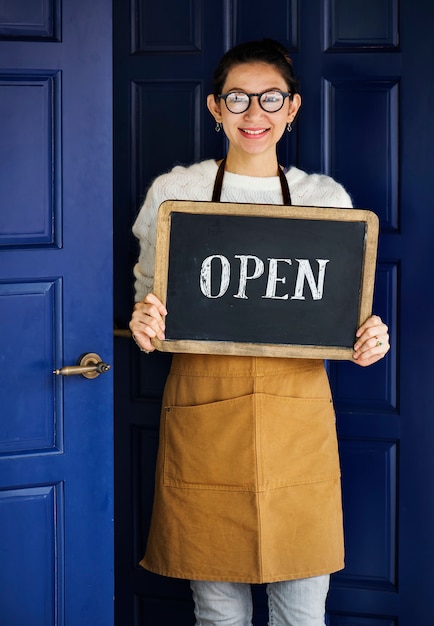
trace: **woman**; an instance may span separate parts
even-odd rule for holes
[[[182,354],[174,355],[164,394],[153,514],[144,567],[162,575],[189,579],[192,586],[197,626],[225,625],[244,626],[252,624],[251,583],[267,583],[270,623],[276,626],[322,626],[330,573],[343,568],[343,542],[339,469],[334,416],[327,376],[321,360]],[[216,123],[216,130],[224,129],[230,147],[223,162],[208,160],[185,168],[180,166],[154,180],[133,229],[140,242],[140,258],[135,268],[137,300],[130,324],[133,337],[143,351],[153,352],[152,337],[164,338],[166,308],[152,292],[155,245],[156,218],[159,205],[166,199],[305,205],[310,206],[351,207],[351,199],[340,185],[327,176],[309,175],[294,167],[284,171],[277,159],[277,144],[286,129],[290,130],[302,102],[286,50],[272,39],[238,45],[224,55],[214,75],[214,93],[208,96],[207,105]],[[370,317],[358,330],[354,347],[354,362],[365,367],[383,358],[389,348],[388,328],[377,316]]]

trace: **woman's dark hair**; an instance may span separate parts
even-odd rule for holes
[[[288,90],[293,94],[298,92],[298,85],[294,75],[291,59],[285,47],[275,40],[269,39],[262,39],[264,40],[251,41],[237,45],[227,51],[221,59],[215,71],[213,78],[213,94],[217,101],[221,93],[229,72],[233,67],[247,63],[265,63],[274,66],[277,71],[282,75],[288,86]]]

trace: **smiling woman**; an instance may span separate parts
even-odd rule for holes
[[[274,66],[264,62],[253,63],[236,65],[227,73],[222,84],[220,76],[215,82],[214,93],[209,95],[207,101],[208,107],[216,122],[221,124],[229,141],[229,148],[226,160],[226,170],[237,173],[252,173],[252,167],[264,176],[277,176],[276,146],[287,126],[293,122],[301,104],[301,97],[296,91],[295,81],[289,84],[285,76]],[[291,64],[284,60],[288,68],[292,70]],[[246,161],[247,154],[250,158]]]
[[[143,567],[166,576],[190,579],[195,603],[197,625],[212,626],[218,622],[242,626],[253,623],[250,583],[266,583],[273,625],[323,626],[329,574],[343,568],[343,540],[339,464],[333,407],[327,375],[322,360],[178,353],[174,355],[164,394],[152,521]],[[134,269],[136,280],[136,304],[129,327],[142,350],[154,351],[153,338],[164,340],[166,308],[153,292],[157,211],[164,200],[217,201],[238,203],[334,207],[351,207],[351,200],[344,188],[328,176],[306,173],[294,167],[281,167],[277,157],[277,143],[296,116],[302,102],[286,50],[278,42],[267,40],[242,44],[226,52],[215,73],[213,91],[206,103],[219,129],[221,124],[230,144],[225,159],[204,161],[187,167],[177,167],[153,181],[133,229],[140,242],[140,257]],[[389,349],[388,328],[374,315],[361,324],[354,347],[354,362],[363,366],[379,361]],[[240,278],[239,298],[243,297],[248,265],[245,252],[240,251],[241,266],[246,275]],[[273,259],[268,259],[272,275],[269,294],[273,296],[275,283]],[[211,293],[208,266],[204,266],[204,289]],[[300,284],[311,274],[299,261]],[[311,291],[320,292],[320,278]],[[262,259],[253,260],[260,273]]]

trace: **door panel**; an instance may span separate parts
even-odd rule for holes
[[[204,101],[209,89],[207,66],[216,62],[221,50],[224,15],[219,4],[194,1],[168,2],[158,7],[142,0],[133,0],[131,16],[125,9],[125,2],[114,3],[114,22],[117,26],[114,37],[114,115],[120,126],[114,138],[115,168],[117,172],[114,188],[116,242],[115,247],[115,280],[116,324],[126,329],[132,306],[132,278],[131,269],[137,254],[137,247],[131,235],[131,225],[151,180],[177,162],[190,162],[202,158],[204,154],[224,154],[223,139],[215,133]],[[116,621],[120,624],[163,623],[191,624],[193,611],[188,582],[161,578],[143,570],[138,564],[144,553],[151,511],[161,395],[171,359],[170,354],[155,354],[151,363],[123,337],[119,336],[115,341],[116,361],[123,364],[116,371],[115,413],[118,417],[115,436],[116,480],[116,501],[115,520],[119,531],[116,535]],[[167,14],[176,28],[168,25]]]
[[[112,404],[112,372],[95,379],[55,376],[53,370],[74,364],[82,352],[98,352],[109,364],[113,362],[112,348],[111,105],[111,3],[98,0],[90,5],[84,0],[47,0],[37,3],[28,0],[19,3],[3,1],[0,19],[0,254],[0,376],[2,383],[0,389],[0,622],[8,626],[113,623]]]
[[[341,455],[347,567],[333,577],[328,604],[329,626],[428,626],[432,623],[431,572],[434,553],[434,503],[429,482],[434,473],[430,444],[434,435],[430,408],[433,404],[429,347],[433,341],[433,301],[428,289],[433,215],[430,196],[433,84],[428,79],[434,44],[428,32],[434,18],[434,7],[423,0],[318,0],[308,3],[286,0],[201,3],[182,2],[181,39],[175,35],[147,0],[135,0],[133,13],[128,15],[120,0],[115,1],[115,117],[118,121],[115,194],[117,228],[116,313],[120,327],[128,324],[133,298],[131,272],[138,250],[129,230],[151,179],[175,164],[223,154],[222,137],[214,133],[212,120],[203,105],[214,64],[228,46],[251,38],[269,36],[280,39],[290,48],[304,101],[292,134],[284,139],[279,149],[281,161],[309,171],[322,171],[342,182],[352,195],[355,206],[377,212],[381,225],[374,309],[390,326],[392,352],[381,362],[365,370],[344,362],[327,364],[334,392]],[[179,610],[178,624],[194,624],[188,583],[156,577],[136,566],[144,550],[151,511],[161,395],[170,362],[169,354],[143,355],[125,339],[117,339],[117,357],[126,365],[117,371],[117,481],[119,530],[116,545],[120,617],[126,611],[135,625],[151,623],[156,610],[161,610],[162,623],[171,623],[172,611]],[[254,587],[256,626],[267,624],[266,600],[263,587]],[[178,3],[166,2],[163,8],[176,18]],[[123,163],[129,154],[129,168]]]

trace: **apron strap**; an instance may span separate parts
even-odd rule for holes
[[[226,156],[221,162],[218,168],[213,190],[212,198],[212,202],[219,202],[221,197],[222,186],[224,174],[225,165],[226,161]],[[281,167],[279,165],[278,172],[281,186],[283,201],[283,205],[292,205],[291,197],[287,179]]]
[[[278,170],[281,186],[282,191],[283,203],[285,205],[292,205],[292,202],[288,183],[287,179],[281,167],[279,166],[278,165]]]
[[[220,202],[221,193],[224,174],[224,170],[226,161],[226,156],[221,162],[218,168],[217,174],[215,180],[212,197],[212,202]]]

